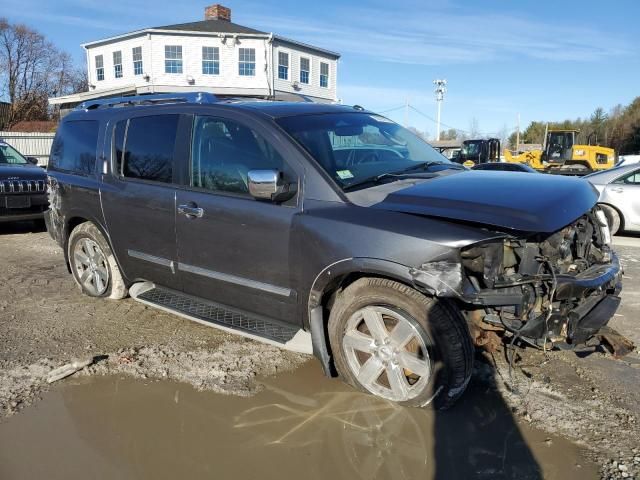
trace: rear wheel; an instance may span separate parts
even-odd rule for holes
[[[600,204],[599,206],[604,213],[607,219],[611,233],[611,235],[615,235],[620,230],[621,224],[621,219],[620,215],[616,209],[608,205]]]
[[[338,372],[344,380],[359,389],[407,406],[423,406],[431,404],[438,409],[448,408],[463,393],[471,375],[473,358],[473,348],[465,321],[457,310],[444,301],[427,297],[406,285],[386,279],[364,278],[353,283],[338,296],[331,310],[328,328],[332,350]]]
[[[95,297],[108,297],[114,299],[120,299],[126,297],[127,291],[117,263],[109,246],[104,237],[93,223],[86,222],[77,226],[71,233],[68,244],[68,256],[73,276],[76,283],[85,294]]]

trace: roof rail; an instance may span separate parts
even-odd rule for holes
[[[215,103],[219,101],[215,95],[207,92],[188,92],[184,93],[145,94],[141,95],[117,97],[92,100],[85,101],[77,106],[75,110],[89,110],[103,108],[121,107],[141,105],[147,105],[169,103],[196,103],[200,104]]]

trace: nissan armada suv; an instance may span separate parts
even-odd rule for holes
[[[208,94],[168,94],[103,100],[84,104],[63,118],[51,152],[48,173],[50,209],[45,215],[49,233],[64,249],[66,263],[80,289],[89,296],[121,299],[128,295],[139,301],[203,323],[297,351],[316,354],[328,376],[336,374],[356,388],[405,405],[447,408],[463,393],[471,375],[474,345],[498,331],[504,343],[528,344],[544,350],[579,348],[592,341],[620,305],[621,273],[604,214],[596,207],[597,193],[587,181],[556,176],[470,171],[444,158],[415,135],[385,117],[356,106],[218,99]]]

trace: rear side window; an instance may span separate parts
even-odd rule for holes
[[[58,130],[51,152],[48,169],[53,170],[87,175],[95,173],[96,158],[99,123],[96,121],[66,121],[61,124]]]
[[[125,177],[171,184],[173,175],[173,166],[177,131],[180,115],[162,115],[139,117],[129,119],[128,126],[117,124],[114,133],[114,153],[116,158],[115,167],[118,172]],[[124,140],[124,146],[120,146]],[[118,151],[123,153],[119,156]]]

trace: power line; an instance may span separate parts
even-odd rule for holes
[[[437,120],[413,106],[414,105],[409,104],[408,107],[416,113],[425,118],[429,120],[437,125]],[[400,105],[395,107],[379,111],[375,109],[371,109],[379,114],[384,114],[398,111],[406,108],[408,105]],[[440,125],[447,128],[452,129],[458,132],[466,134],[471,134],[472,132],[464,129],[455,127],[447,124],[441,121]],[[483,136],[493,136],[503,133],[501,132],[477,132]],[[507,132],[514,132],[517,130],[517,126],[506,127]]]

